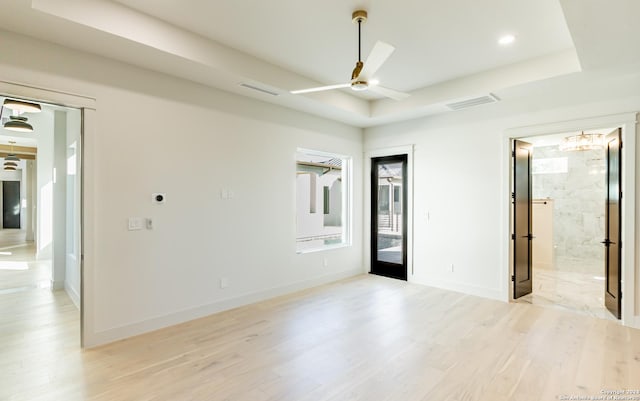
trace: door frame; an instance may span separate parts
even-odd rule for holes
[[[75,94],[67,92],[41,88],[25,84],[0,80],[0,92],[4,95],[39,102],[79,109],[81,113],[81,130],[80,135],[81,147],[79,151],[81,160],[79,173],[80,177],[80,228],[81,232],[80,263],[80,347],[87,348],[98,344],[93,316],[94,304],[94,278],[95,254],[94,249],[96,200],[94,186],[95,167],[94,162],[96,153],[95,149],[97,120],[96,119],[96,98]]]
[[[363,175],[364,187],[363,206],[363,220],[364,222],[363,233],[364,248],[363,253],[363,265],[367,272],[371,264],[371,176],[372,158],[399,155],[407,155],[407,175],[406,179],[407,203],[405,211],[407,214],[406,241],[407,281],[412,283],[414,277],[413,250],[413,221],[414,217],[413,188],[414,183],[413,168],[413,161],[414,145],[401,146],[385,148],[373,149],[365,151]]]
[[[624,295],[622,301],[622,325],[640,328],[640,316],[634,316],[635,307],[638,296],[635,291],[636,281],[640,276],[636,271],[637,267],[635,263],[637,242],[635,236],[636,168],[636,135],[637,113],[634,112],[557,122],[506,129],[503,133],[502,150],[502,213],[501,235],[503,239],[501,249],[502,289],[505,301],[513,301],[513,284],[510,279],[513,273],[511,230],[512,219],[511,214],[511,182],[513,178],[513,170],[511,152],[513,139],[554,134],[575,131],[620,127],[622,131],[623,148],[621,153],[622,161],[622,178],[621,183],[623,194],[621,205],[622,221],[621,238],[623,245],[621,256],[622,270],[622,291]]]

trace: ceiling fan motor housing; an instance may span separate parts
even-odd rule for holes
[[[368,18],[367,12],[364,10],[357,10],[352,13],[352,21],[355,25],[359,22],[365,23],[367,20],[367,16]]]

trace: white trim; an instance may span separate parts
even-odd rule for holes
[[[363,175],[363,186],[364,190],[363,199],[364,204],[363,211],[363,242],[363,265],[368,273],[371,265],[371,223],[370,219],[371,213],[371,159],[375,157],[380,157],[407,154],[407,202],[408,204],[406,209],[407,213],[407,281],[414,282],[413,244],[414,238],[413,226],[414,210],[414,144],[408,145],[369,150],[365,151]]]
[[[512,284],[510,278],[512,274],[512,266],[510,254],[511,232],[510,203],[510,192],[512,175],[511,154],[511,139],[582,130],[621,127],[623,144],[622,153],[622,189],[623,193],[622,204],[623,225],[622,230],[622,272],[623,280],[622,325],[640,328],[640,317],[635,315],[636,298],[640,295],[635,293],[637,272],[636,259],[636,198],[636,136],[637,112],[630,112],[582,119],[506,129],[503,134],[502,187],[503,192],[501,210],[502,220],[501,238],[506,239],[501,243],[502,250],[501,277],[507,281],[502,283],[503,291],[507,291],[508,300],[512,300]]]
[[[56,291],[65,289],[65,282],[63,281],[58,281],[50,280],[50,287],[52,291]]]
[[[23,99],[75,108],[88,108],[95,109],[96,99],[91,97],[52,89],[43,88],[39,88],[23,83],[8,82],[0,80],[0,93],[9,97],[18,97]]]
[[[415,282],[418,284],[429,286],[451,291],[459,292],[467,295],[471,295],[500,301],[504,301],[504,294],[500,287],[493,289],[449,280],[436,278],[431,278],[427,281],[423,282]]]
[[[246,294],[195,307],[128,325],[111,328],[100,332],[93,333],[92,342],[86,347],[93,347],[159,329],[171,326],[207,316],[223,311],[251,304],[279,296],[314,287],[347,278],[362,275],[362,269],[358,268],[343,272],[326,275],[283,286]]]
[[[65,290],[71,300],[78,309],[80,309],[80,296],[77,292],[76,289],[71,286],[66,282],[65,281],[64,288]]]

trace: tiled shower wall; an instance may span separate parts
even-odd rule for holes
[[[533,156],[534,161],[533,188],[533,195],[535,199],[549,198],[554,200],[553,226],[555,261],[555,269],[565,271],[577,271],[602,276],[604,268],[604,248],[600,241],[604,239],[605,219],[605,150],[576,151],[562,152],[556,146],[534,147]]]

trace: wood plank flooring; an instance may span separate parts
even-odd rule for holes
[[[38,289],[0,295],[0,400],[96,400],[253,400],[337,401],[350,400],[410,401],[429,400],[557,400],[564,396],[599,396],[603,390],[640,389],[640,332],[603,319],[525,304],[509,304],[374,276],[362,276],[240,308],[87,351],[78,350],[78,313],[64,293]]]

